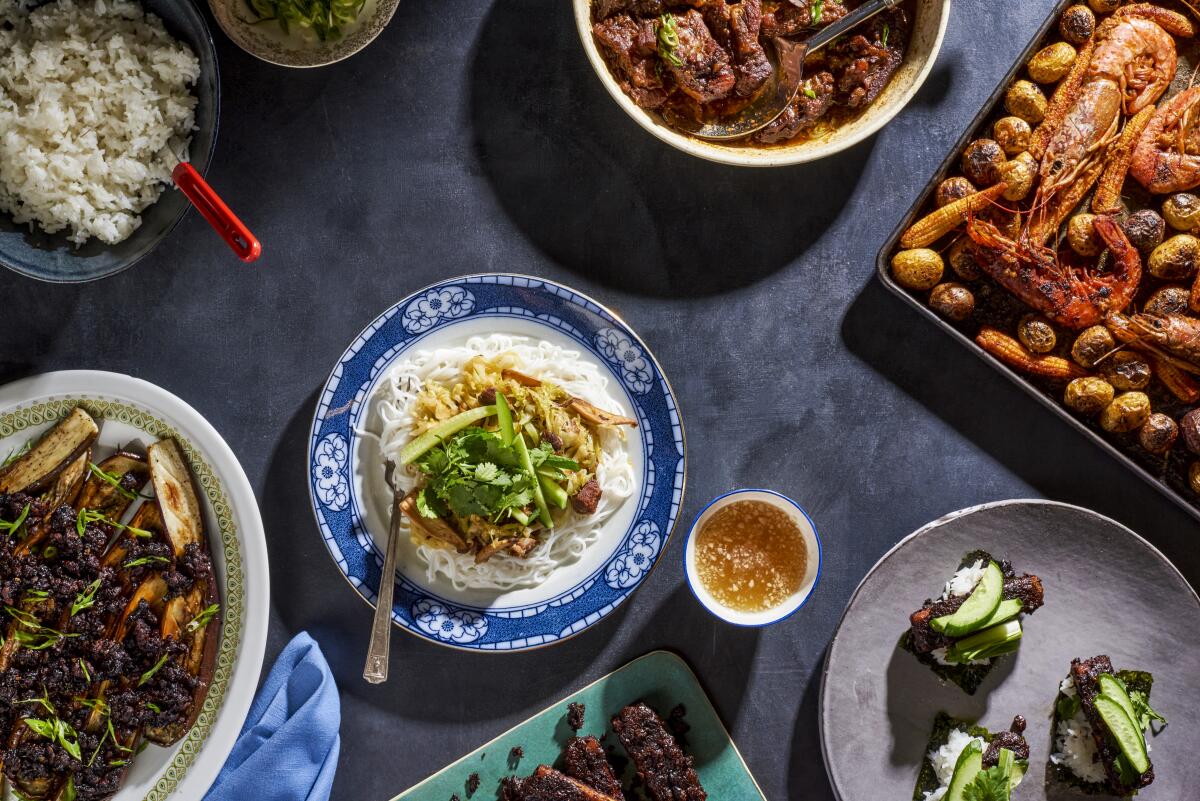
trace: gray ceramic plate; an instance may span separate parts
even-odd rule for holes
[[[1151,743],[1157,781],[1137,797],[1148,801],[1193,798],[1200,783],[1200,728],[1192,718],[1200,708],[1200,682],[1196,682],[1196,666],[1200,664],[1200,599],[1175,567],[1147,541],[1115,521],[1077,507],[1045,501],[1010,501],[971,508],[937,520],[901,541],[872,568],[851,599],[828,651],[820,697],[820,722],[824,760],[834,791],[842,801],[910,799],[935,715],[943,709],[954,717],[976,720],[991,730],[1006,729],[1015,713],[1028,718],[1027,738],[1031,747],[1030,773],[1014,797],[1022,801],[1093,798],[1044,783],[1045,764],[1051,747],[1050,720],[1058,683],[1066,675],[1071,658],[1107,653],[1119,669],[1142,669],[1154,673],[1152,704],[1172,722]],[[1011,561],[1017,572],[1031,572],[1043,578],[1047,603],[1027,620],[1021,651],[997,665],[974,697],[942,682],[913,656],[895,648],[910,613],[938,591],[965,553],[978,547]]]

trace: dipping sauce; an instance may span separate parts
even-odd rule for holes
[[[742,612],[760,612],[779,606],[802,587],[807,568],[807,553],[803,532],[788,513],[772,504],[761,501],[738,501],[718,510],[703,525],[697,534],[695,549],[696,572],[705,589],[723,606]]]

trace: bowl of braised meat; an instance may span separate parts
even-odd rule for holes
[[[802,39],[852,12],[863,0],[573,0],[577,25],[587,56],[611,96],[642,127],[670,145],[700,158],[740,166],[778,166],[812,161],[846,149],[876,132],[904,107],[927,77],[942,41],[949,13],[949,0],[908,0],[870,19],[805,59],[801,90],[785,111],[767,126],[740,140],[713,141],[691,136],[681,129],[679,120],[727,120],[737,114],[773,83],[775,37]]]

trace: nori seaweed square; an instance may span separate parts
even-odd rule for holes
[[[1090,795],[1110,795],[1107,782],[1086,782],[1064,766],[1048,761],[1046,773],[1047,781],[1052,781],[1070,787],[1083,794]],[[1115,674],[1126,686],[1129,691],[1135,691],[1144,693],[1148,704],[1153,683],[1153,675],[1147,671],[1121,670]],[[1050,730],[1051,743],[1050,753],[1055,753],[1055,742],[1060,716],[1059,701],[1067,697],[1061,690],[1056,695]]]
[[[928,755],[948,742],[950,733],[955,729],[962,729],[972,736],[981,738],[990,743],[993,735],[987,729],[963,720],[952,718],[942,710],[936,717],[913,795],[913,801],[922,801],[926,793],[932,792],[940,786],[932,763]]]

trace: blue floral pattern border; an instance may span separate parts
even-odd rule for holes
[[[686,464],[683,427],[671,388],[646,346],[621,321],[590,299],[562,285],[540,279],[510,274],[488,274],[454,279],[420,290],[383,313],[351,344],[334,369],[320,397],[311,432],[309,451],[310,496],[323,539],[339,568],[364,599],[374,604],[380,579],[380,562],[358,514],[350,477],[351,410],[361,402],[379,367],[435,329],[477,316],[517,316],[535,319],[565,334],[617,374],[633,402],[646,444],[646,468],[638,512],[611,559],[575,587],[548,602],[517,608],[471,608],[434,595],[400,578],[396,583],[393,620],[408,631],[441,644],[474,650],[522,650],[573,636],[608,615],[636,589],[657,562],[676,523],[682,500]]]

